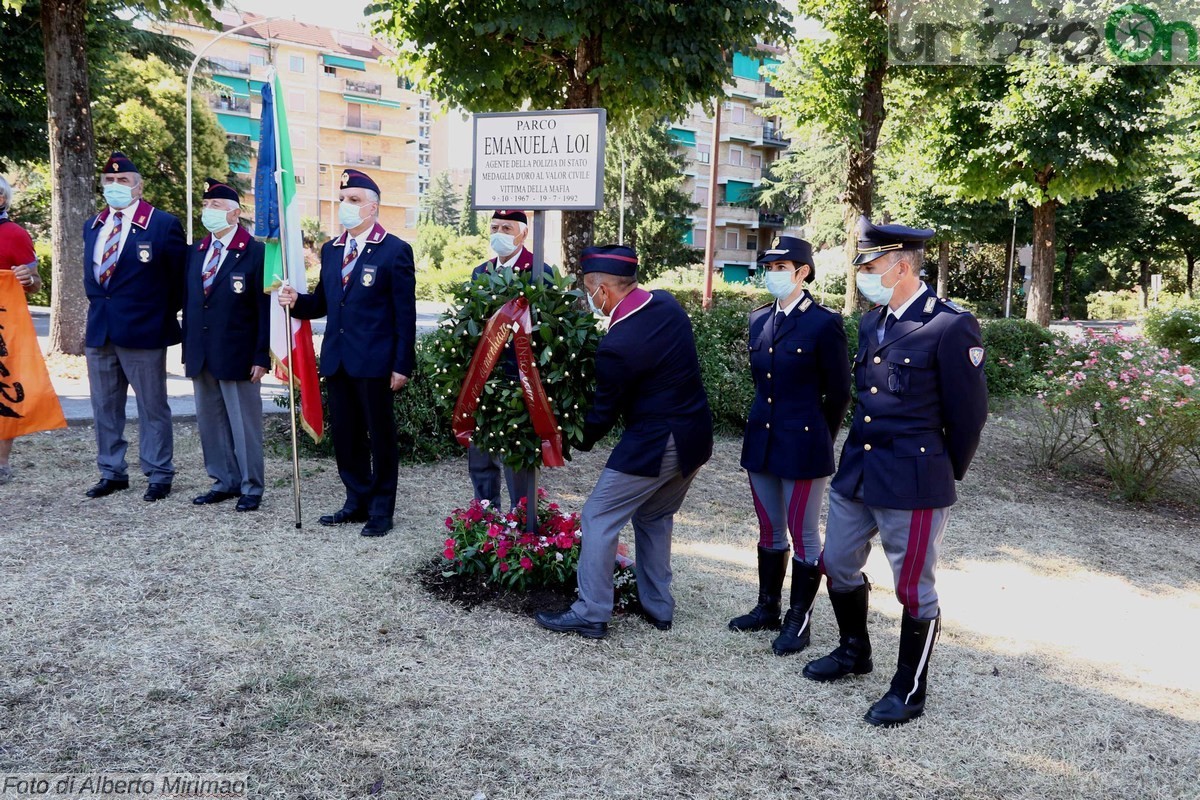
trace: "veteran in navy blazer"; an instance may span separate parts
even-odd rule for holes
[[[730,620],[729,628],[740,631],[771,630],[781,628],[782,588],[790,559],[792,563],[790,606],[780,632],[771,645],[777,656],[799,652],[809,644],[812,607],[821,582],[819,513],[829,476],[834,473],[834,442],[850,400],[850,373],[846,335],[841,316],[817,303],[805,287],[816,272],[810,243],[797,237],[779,236],[760,259],[768,289],[777,300],[751,312],[749,323],[749,356],[756,389],[744,435],[741,466],[747,470],[759,528],[758,554],[759,602],[750,612]],[[789,531],[796,548],[789,560]]]
[[[365,173],[348,169],[342,173],[339,214],[344,233],[322,247],[320,281],[312,294],[299,294],[290,286],[279,291],[279,302],[300,319],[327,318],[319,368],[327,383],[334,448],[340,476],[347,490],[344,508],[320,518],[322,525],[364,522],[363,536],[382,536],[392,529],[398,469],[393,394],[406,384],[415,364],[416,313],[413,251],[410,245],[378,225],[379,186]]]
[[[129,386],[134,388],[138,409],[140,467],[150,481],[143,499],[154,502],[168,496],[174,476],[172,419],[166,392],[166,348],[182,341],[177,315],[182,306],[187,250],[182,227],[178,219],[142,200],[143,180],[132,160],[115,151],[105,164],[100,181],[108,207],[88,219],[83,228],[84,246],[83,282],[89,302],[85,344],[98,452],[99,482],[86,493],[95,499],[129,487],[124,436],[125,410]]]
[[[610,321],[596,353],[596,396],[585,420],[583,450],[589,450],[621,421],[624,430],[583,510],[581,524],[583,534],[578,571],[579,600],[565,612],[537,614],[537,623],[549,629],[598,639],[606,635],[613,608],[613,574],[620,530],[632,520],[638,557],[635,568],[642,615],[660,630],[670,629],[673,617],[670,554],[673,519],[700,467],[712,456],[712,419],[701,377],[690,319],[674,297],[665,291],[649,292],[637,286],[637,259],[633,249],[617,246],[584,248],[580,261],[589,303],[594,311]]]
[[[471,280],[510,269],[517,274],[532,273],[534,264],[533,255],[524,245],[529,232],[527,215],[523,210],[494,210],[489,226],[489,244],[496,256],[473,269]],[[473,443],[468,449],[468,468],[475,499],[488,501],[494,508],[500,504],[500,475],[504,476],[511,508],[517,507],[521,499],[526,498],[535,478],[535,470],[515,470],[504,464],[497,454],[478,449]],[[519,381],[518,368],[513,344],[510,340],[505,346],[502,362],[506,376],[515,383]],[[550,265],[542,264],[542,278],[547,281],[554,280],[554,273]]]
[[[987,393],[980,326],[973,316],[931,292],[919,278],[924,244],[934,231],[894,225],[874,225],[864,217],[859,224],[857,287],[865,297],[878,305],[862,317],[854,366],[858,403],[831,490],[823,561],[842,644],[830,654],[805,666],[805,676],[823,682],[873,670],[867,624],[869,586],[862,572],[876,532],[892,566],[897,598],[903,606],[898,664],[889,691],[866,712],[866,721],[879,726],[901,726],[924,712],[930,658],[940,625],[940,609],[935,584],[935,569],[951,506],[957,499],[955,481],[965,478],[987,418]]]
[[[209,234],[193,248],[188,266],[183,321],[183,353],[185,374],[193,380],[198,425],[206,470],[214,482],[208,492],[193,499],[194,504],[207,505],[238,497],[235,509],[242,512],[258,510],[264,490],[263,424],[260,382],[270,366],[270,296],[264,292],[264,246],[239,225],[241,210],[239,194],[231,187],[210,178],[205,181],[201,222]]]

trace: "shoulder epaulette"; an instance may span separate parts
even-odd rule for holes
[[[956,313],[967,313],[965,309],[946,298],[941,298],[941,303]]]

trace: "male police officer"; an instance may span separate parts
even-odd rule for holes
[[[550,630],[576,633],[587,638],[604,638],[614,601],[613,578],[619,531],[632,519],[635,534],[637,587],[644,617],[662,631],[671,628],[675,603],[670,591],[670,552],[673,521],[697,472],[712,454],[712,420],[701,377],[690,320],[678,302],[666,291],[647,292],[636,285],[636,252],[624,246],[585,247],[580,262],[592,310],[611,321],[596,354],[597,384],[594,403],[585,420],[583,450],[589,450],[623,418],[624,432],[583,509],[581,554],[577,572],[579,600],[563,613],[538,613],[536,622]]]
[[[415,363],[415,273],[411,246],[377,224],[380,196],[378,185],[364,173],[349,168],[342,173],[339,218],[345,232],[322,247],[320,280],[313,294],[298,294],[294,288],[285,286],[279,291],[279,302],[301,320],[328,316],[319,367],[327,382],[335,455],[340,477],[347,489],[343,508],[318,520],[323,526],[365,521],[362,536],[382,536],[392,529],[398,469],[393,397],[407,382]]]
[[[823,557],[830,597],[841,634],[841,645],[829,655],[809,663],[803,673],[812,680],[829,681],[873,669],[867,623],[869,586],[862,573],[873,535],[878,532],[895,577],[896,595],[903,607],[898,666],[889,690],[865,715],[869,723],[884,726],[901,725],[923,714],[931,651],[941,622],[934,573],[951,505],[956,501],[955,481],[963,479],[977,447],[988,412],[980,327],[973,316],[930,292],[919,278],[924,243],[935,232],[896,225],[875,226],[864,217],[859,223],[857,289],[878,305],[862,316],[854,368],[858,398],[853,421],[832,486]]]
[[[100,184],[108,207],[85,222],[83,278],[89,305],[86,333],[86,352],[101,479],[86,495],[95,499],[129,487],[126,459],[127,442],[123,437],[128,387],[133,386],[138,410],[140,467],[150,481],[143,500],[158,501],[169,495],[174,475],[172,419],[166,392],[166,348],[181,341],[181,330],[177,318],[182,302],[187,251],[183,230],[178,219],[141,199],[144,182],[133,162],[120,152],[114,152],[104,166]]]
[[[524,245],[529,232],[527,216],[523,210],[495,210],[490,223],[490,246],[496,256],[476,267],[472,273],[472,281],[483,275],[509,269],[516,273],[527,273],[533,271],[533,255]],[[515,508],[527,494],[535,476],[533,470],[515,470],[505,465],[497,455],[478,449],[473,444],[468,447],[468,468],[476,500],[488,500],[495,508],[500,504],[500,475],[503,470],[511,507]],[[502,362],[506,376],[515,383],[519,381],[515,353],[510,341],[505,347],[505,354]],[[553,280],[553,270],[543,263],[542,267],[544,280]],[[474,213],[467,209],[463,213]]]
[[[264,489],[263,426],[260,382],[269,367],[270,298],[263,290],[264,246],[239,225],[240,195],[229,186],[209,178],[205,183],[201,221],[209,233],[193,251],[188,269],[183,320],[185,374],[193,380],[198,424],[206,470],[215,483],[207,493],[192,500],[197,505],[213,504],[237,497],[236,511],[258,510]]]

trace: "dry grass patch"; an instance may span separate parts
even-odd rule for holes
[[[527,617],[484,605],[469,611],[431,597],[414,576],[440,548],[442,518],[470,496],[464,458],[402,471],[396,531],[376,541],[357,536],[357,528],[322,529],[314,518],[340,505],[341,487],[331,461],[304,460],[306,528],[292,529],[287,459],[269,459],[267,500],[258,515],[190,505],[206,487],[194,425],[178,425],[176,493],[157,505],[140,500],[142,482],[108,499],[89,502],[82,493],[94,480],[92,431],[77,429],[21,439],[14,457],[20,480],[0,489],[5,524],[0,535],[0,653],[0,771],[248,771],[259,797],[518,798],[1170,798],[1195,797],[1200,710],[1194,631],[1200,628],[1200,537],[1194,505],[1148,508],[1113,502],[1087,483],[1038,483],[1024,469],[1012,427],[995,419],[949,526],[941,582],[946,625],[933,663],[928,716],[903,729],[883,733],[860,722],[862,713],[887,686],[895,656],[899,617],[882,553],[872,553],[875,674],[835,685],[816,685],[798,676],[806,657],[774,658],[765,635],[733,635],[724,623],[753,602],[755,522],[735,441],[722,441],[677,520],[675,574],[678,608],[675,630],[663,634],[635,618],[618,621],[605,641],[593,643],[540,631]],[[568,508],[579,509],[604,462],[599,452],[546,475],[547,489]],[[832,615],[823,596],[816,608],[813,651],[821,655],[836,643]]]

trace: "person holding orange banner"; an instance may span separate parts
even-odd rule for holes
[[[65,427],[66,423],[41,356],[25,296],[41,290],[42,282],[36,268],[36,256],[32,240],[26,230],[8,218],[14,192],[7,181],[0,176],[0,311],[0,484],[8,483],[13,477],[10,460],[13,441],[17,436],[39,431]]]

